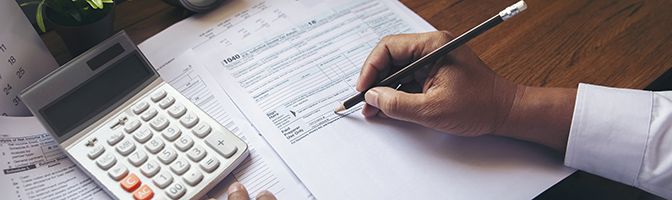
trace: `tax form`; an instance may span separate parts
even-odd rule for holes
[[[57,142],[50,136],[35,117],[0,117],[0,161],[0,170],[0,191],[3,195],[3,199],[29,200],[34,199],[70,199],[74,200],[97,199],[110,199],[102,189],[76,166],[58,146]]]
[[[305,0],[280,2],[247,0],[229,2],[210,14],[192,17],[177,24],[142,44],[155,51],[146,53],[157,66],[168,65],[176,60],[173,49],[189,49],[196,58],[189,59],[197,65],[204,66],[210,75],[250,123],[290,169],[317,199],[427,199],[439,197],[449,199],[531,199],[574,171],[563,166],[562,161],[546,149],[522,142],[495,137],[464,138],[454,137],[410,124],[388,120],[366,120],[354,109],[344,116],[334,114],[333,109],[338,102],[354,94],[354,84],[364,59],[383,35],[431,31],[436,30],[399,2],[388,0],[364,1],[360,0],[338,1]]]

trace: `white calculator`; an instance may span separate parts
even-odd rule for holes
[[[235,169],[249,154],[247,145],[239,138],[217,122],[169,85],[163,81],[147,60],[125,33],[121,32],[64,65],[23,91],[20,96],[22,100],[57,141],[71,159],[109,194],[118,199],[199,199]]]

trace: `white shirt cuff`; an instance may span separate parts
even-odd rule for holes
[[[574,112],[566,152],[565,165],[630,185],[638,185],[637,180],[644,156],[651,119],[651,115],[653,96],[652,92],[637,90],[610,88],[586,84],[580,84],[578,90]]]

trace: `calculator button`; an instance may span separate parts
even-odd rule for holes
[[[213,172],[215,170],[219,167],[219,160],[212,156],[207,156],[200,164],[201,168],[205,171],[209,173]]]
[[[177,152],[173,149],[169,147],[168,147],[159,153],[158,158],[161,162],[167,165],[174,161],[177,156]]]
[[[132,141],[128,139],[124,139],[116,148],[119,153],[124,156],[126,156],[135,150],[135,143]]]
[[[106,170],[113,166],[116,162],[116,159],[114,155],[110,153],[105,153],[104,155],[97,160],[97,164],[101,169]]]
[[[215,133],[210,135],[205,138],[205,140],[206,144],[212,148],[227,159],[237,152],[238,148],[234,145],[226,143],[224,134],[219,134]]]
[[[207,153],[201,146],[197,145],[196,146],[187,152],[187,155],[192,161],[197,162],[198,162],[204,158]]]
[[[161,172],[154,178],[153,179],[153,183],[158,187],[162,189],[166,187],[173,182],[173,178],[170,172],[165,170]]]
[[[180,157],[176,159],[174,163],[170,165],[170,168],[175,174],[180,175],[184,174],[190,167],[189,161],[183,158],[184,157]]]
[[[131,133],[133,132],[139,128],[141,124],[139,120],[135,119],[129,121],[124,125],[124,129],[127,133]]]
[[[148,121],[154,118],[158,113],[157,109],[153,108],[150,108],[149,110],[141,115],[141,119],[145,121]]]
[[[183,152],[185,152],[191,148],[193,146],[194,142],[192,138],[189,135],[185,134],[186,135],[182,135],[175,143],[176,148]]]
[[[197,168],[193,168],[187,172],[184,176],[182,176],[184,181],[188,184],[192,186],[194,186],[198,184],[203,178],[203,174]]]
[[[150,96],[152,97],[150,97],[152,101],[157,102],[161,100],[165,97],[166,97],[167,93],[165,90],[159,90],[155,92]]]
[[[152,199],[153,195],[154,197],[154,193],[147,185],[143,185],[136,191],[133,194],[134,199],[139,200],[147,200]]]
[[[105,150],[103,146],[101,145],[96,145],[87,153],[88,157],[93,160],[100,156]]]
[[[107,141],[110,146],[114,146],[115,145],[124,138],[124,133],[120,132],[121,131],[117,131],[113,133],[112,134],[108,139]]]
[[[135,174],[131,173],[120,181],[120,184],[123,189],[129,192],[131,192],[138,188],[140,186],[141,182],[141,181]]]
[[[151,121],[150,122],[151,127],[155,129],[154,130],[158,131],[162,131],[163,130],[167,127],[168,127],[169,123],[168,119],[162,116],[158,116]]]
[[[146,127],[143,127],[138,131],[133,134],[133,138],[140,143],[144,143],[143,144],[153,137],[153,133],[150,129]]]
[[[144,150],[140,149],[129,155],[128,160],[130,163],[137,167],[141,165],[145,162],[147,161],[148,157]]]
[[[168,109],[168,113],[173,117],[175,118],[179,118],[185,114],[187,110],[186,107],[179,103],[174,105]]]
[[[211,132],[212,128],[206,123],[200,123],[193,129],[192,130],[193,134],[200,138],[202,138],[206,136]]]
[[[175,126],[173,125],[169,125],[162,133],[165,139],[170,140],[168,141],[173,141],[178,138],[181,134],[181,130]]]
[[[160,170],[160,164],[153,160],[150,160],[145,164],[140,167],[140,171],[141,171],[143,175],[150,178],[157,174]]]
[[[138,103],[132,107],[132,111],[137,115],[141,114],[143,112],[149,108],[149,104],[147,102],[143,101],[139,102],[141,103]]]
[[[180,119],[181,124],[187,128],[191,128],[198,123],[199,119],[197,115],[196,114],[192,112],[188,112],[187,114]]]
[[[177,182],[176,183],[172,185],[166,189],[166,193],[169,197],[173,199],[177,199],[183,196],[186,192],[186,187],[181,184]]]
[[[113,168],[108,171],[108,174],[113,180],[118,181],[123,178],[127,175],[129,171],[127,167],[120,163],[116,165]]]
[[[155,138],[151,140],[146,144],[145,145],[146,149],[153,154],[155,154],[162,150],[163,149],[165,145],[163,140],[158,137],[155,137]]]
[[[174,103],[175,103],[175,98],[173,97],[169,96],[167,97],[166,97],[158,103],[161,108],[164,109],[168,108],[170,106]]]

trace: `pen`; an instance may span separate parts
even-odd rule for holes
[[[335,112],[338,113],[346,110],[354,106],[360,102],[364,101],[365,93],[371,88],[379,86],[392,86],[393,84],[397,84],[403,79],[422,67],[430,63],[435,61],[484,32],[494,27],[504,21],[516,15],[525,10],[528,6],[522,0],[508,7],[489,19],[450,41],[433,51],[398,71],[392,74],[373,86],[348,99],[336,108]]]

